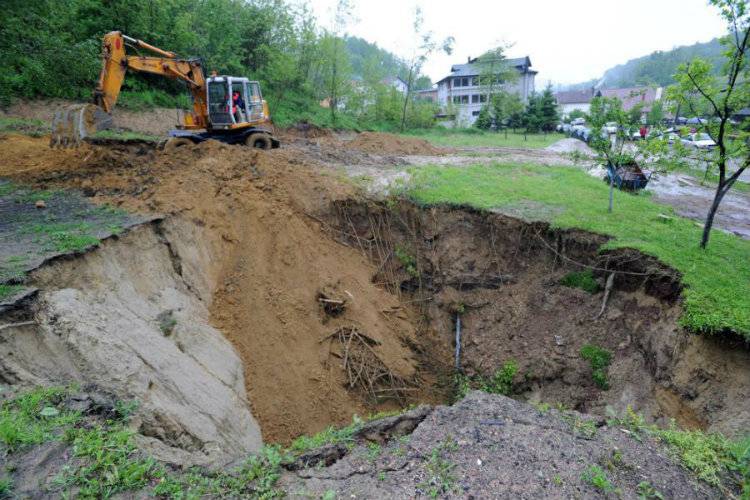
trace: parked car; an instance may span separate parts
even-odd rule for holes
[[[585,119],[581,117],[580,117],[571,121],[571,125],[576,126],[585,124]]]
[[[653,136],[656,138],[666,140],[670,145],[675,143],[681,141],[681,139],[679,135],[671,129],[669,129],[662,132],[657,133]]]
[[[687,146],[692,147],[699,149],[706,150],[710,150],[715,148],[716,144],[707,133],[693,133],[684,138],[681,139],[682,143]]]
[[[616,122],[608,122],[602,127],[602,131],[603,131],[609,134],[614,134],[617,132],[618,126]]]

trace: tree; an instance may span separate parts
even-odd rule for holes
[[[348,55],[342,37],[345,29],[352,15],[349,0],[338,0],[334,11],[332,29],[324,34],[321,43],[324,65],[324,79],[332,126],[336,126],[337,112],[351,79],[351,68]]]
[[[500,127],[505,119],[505,101],[507,94],[501,87],[517,80],[519,74],[507,64],[505,53],[506,47],[498,46],[486,52],[478,57],[475,63],[479,73],[477,82],[480,88],[480,94],[488,105],[487,109],[491,126]]]
[[[553,93],[551,85],[548,85],[539,98],[539,126],[542,131],[547,132],[554,131],[559,119],[557,108],[557,104]]]
[[[489,130],[492,126],[492,113],[488,104],[486,104],[481,107],[478,117],[474,123],[474,126],[480,129],[485,130]]]
[[[523,119],[525,131],[524,136],[528,132],[538,132],[541,128],[542,119],[541,112],[541,103],[540,96],[534,92],[532,92],[529,97]]]
[[[664,118],[663,105],[662,100],[654,101],[647,115],[646,121],[648,125],[653,127],[661,124]]]
[[[621,101],[617,98],[595,97],[591,102],[589,117],[589,122],[591,130],[590,145],[597,154],[600,162],[605,163],[609,171],[610,182],[608,212],[613,212],[614,186],[614,178],[613,173],[621,166],[634,161],[633,155],[627,152],[624,146],[628,137],[628,132],[632,124],[628,113],[623,110]],[[614,134],[610,134],[607,130],[607,123],[614,123],[616,130]]]
[[[704,250],[707,246],[715,215],[725,195],[750,164],[750,151],[747,145],[749,135],[734,124],[731,118],[736,112],[750,105],[750,73],[747,62],[750,31],[750,11],[747,0],[710,0],[711,4],[717,7],[728,24],[729,34],[721,40],[726,49],[725,54],[726,62],[721,80],[713,76],[711,63],[697,58],[690,63],[681,65],[675,77],[677,83],[666,91],[668,98],[684,109],[689,109],[694,116],[700,116],[700,106],[709,110],[711,118],[699,127],[713,139],[717,146],[717,153],[711,161],[717,170],[719,178],[714,197],[706,218],[700,244]]]
[[[415,80],[418,76],[424,63],[431,54],[440,49],[449,55],[452,53],[453,37],[448,37],[440,43],[434,40],[432,32],[427,32],[423,31],[423,18],[421,8],[417,7],[415,10],[415,16],[413,24],[414,32],[420,41],[418,47],[414,52],[408,64],[407,84],[403,99],[403,104],[401,117],[400,130],[404,131],[408,106],[411,100]]]

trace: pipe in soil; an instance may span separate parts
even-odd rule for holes
[[[458,372],[461,368],[460,360],[461,348],[461,317],[459,313],[456,313],[456,326],[455,341],[456,345],[455,350],[455,367]]]

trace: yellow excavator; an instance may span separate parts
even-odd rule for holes
[[[112,125],[112,112],[116,103],[127,71],[143,72],[160,75],[185,82],[192,96],[192,112],[185,113],[176,129],[171,131],[164,145],[166,150],[173,150],[184,145],[212,139],[231,144],[240,144],[263,149],[277,148],[281,144],[274,136],[268,105],[262,97],[259,83],[246,78],[212,74],[209,78],[205,77],[201,60],[180,58],[175,53],[163,50],[142,41],[126,36],[116,30],[103,36],[102,67],[93,98],[93,103],[74,106],[54,114],[50,147],[76,147],[85,138]],[[155,55],[127,55],[126,47],[149,51]]]

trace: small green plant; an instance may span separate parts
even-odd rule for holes
[[[581,480],[592,485],[597,489],[605,493],[611,493],[615,491],[615,488],[608,478],[603,470],[598,466],[592,465],[582,473]]]
[[[637,494],[639,499],[644,500],[664,500],[664,496],[648,482],[644,481],[637,484]]]
[[[177,323],[172,310],[167,310],[157,315],[157,320],[160,329],[163,335],[167,336],[171,335]]]
[[[368,460],[372,462],[376,460],[380,456],[382,449],[381,445],[377,443],[371,442],[366,445],[367,450],[366,455]]]
[[[436,498],[453,493],[457,490],[456,478],[454,472],[456,465],[452,462],[446,459],[444,455],[448,452],[455,451],[457,447],[454,441],[450,437],[431,451],[428,461],[425,466],[427,477],[425,481],[419,483],[418,488],[425,492],[431,498]]]
[[[592,345],[584,345],[581,349],[580,353],[581,357],[589,362],[592,370],[592,378],[597,386],[604,390],[610,389],[607,377],[607,369],[611,363],[612,353],[602,348]]]
[[[312,436],[301,436],[294,440],[290,447],[290,451],[295,452],[302,452],[321,447],[326,445],[343,443],[344,444],[354,444],[353,436],[362,426],[363,420],[355,415],[352,423],[348,426],[338,429],[331,426],[320,432]]]
[[[518,364],[513,360],[509,360],[498,370],[490,378],[486,378],[480,375],[469,377],[462,373],[456,373],[454,376],[455,400],[457,401],[464,398],[472,389],[478,389],[489,393],[507,395],[511,394],[513,390],[513,381],[515,376],[518,371]]]
[[[410,254],[406,248],[400,245],[397,245],[394,250],[394,253],[396,257],[401,263],[408,274],[413,277],[419,277],[419,272],[417,268],[417,264],[416,259],[412,254]]]
[[[19,285],[14,285],[0,284],[0,301],[1,301],[14,295],[23,289],[23,287]]]
[[[557,474],[555,474],[552,479],[552,481],[555,485],[559,487],[563,485],[563,481],[561,477]]]
[[[591,269],[578,272],[572,272],[567,274],[560,280],[560,284],[567,287],[574,288],[579,288],[592,294],[598,292],[600,288],[599,284],[594,277]]]
[[[38,444],[57,439],[59,430],[78,421],[80,417],[78,413],[66,411],[58,408],[63,399],[67,396],[69,389],[58,388],[40,388],[23,394],[11,400],[4,401],[0,406],[0,442],[6,445],[11,453],[27,445]]]
[[[82,466],[67,468],[57,480],[57,484],[65,488],[75,487],[79,489],[79,496],[85,498],[108,498],[119,492],[142,488],[154,477],[158,467],[153,459],[140,457],[132,438],[134,432],[118,425],[113,427],[96,425],[90,428],[73,428],[66,431],[65,440],[71,444],[74,456],[82,460]]]
[[[386,480],[386,476],[385,472],[382,471],[378,473],[378,481],[383,482]]]
[[[0,499],[5,498],[10,498],[12,494],[13,488],[13,484],[11,479],[7,478],[0,478]]]

